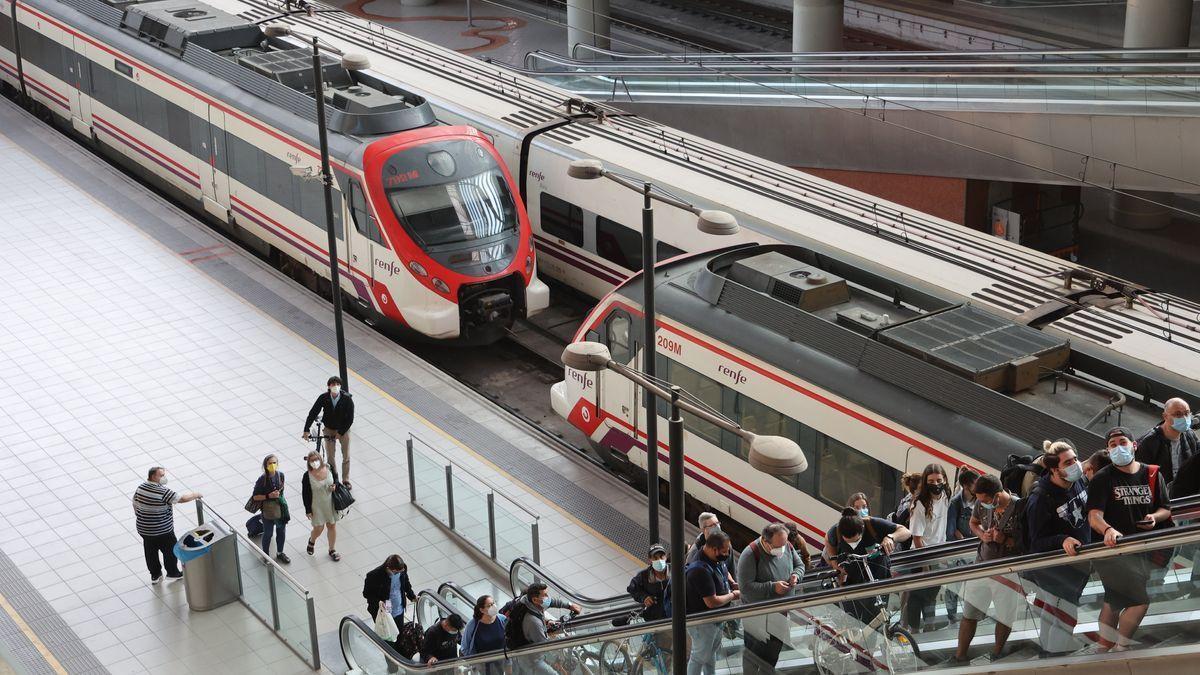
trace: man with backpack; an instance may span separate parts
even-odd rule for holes
[[[508,620],[505,625],[505,644],[507,651],[548,641],[552,631],[545,614],[546,610],[551,608],[568,609],[576,615],[582,610],[578,605],[551,597],[547,585],[540,583],[533,583],[528,586],[525,593],[513,603],[508,615]],[[557,673],[553,666],[545,660],[544,655],[518,658],[514,664],[514,672],[553,675]]]
[[[1136,460],[1132,434],[1125,427],[1114,427],[1105,434],[1112,464],[1097,472],[1088,487],[1087,512],[1092,531],[1109,547],[1115,547],[1122,536],[1171,526],[1171,515],[1165,478],[1156,465],[1144,464]],[[1131,646],[1133,636],[1148,610],[1149,602],[1147,587],[1151,570],[1151,554],[1134,554],[1094,561],[1104,589],[1104,604],[1099,617],[1100,639],[1098,651],[1125,651]]]
[[[737,578],[743,602],[749,603],[765,601],[796,594],[800,578],[805,574],[805,568],[799,554],[788,542],[788,530],[783,523],[772,523],[763,528],[760,538],[753,540],[739,558],[737,566]],[[768,619],[763,617],[764,621],[758,622],[747,620],[744,624],[745,649],[743,659],[743,673],[773,672],[783,645],[781,640],[767,631]]]
[[[976,479],[974,487],[977,502],[972,512],[970,527],[980,541],[977,560],[981,562],[1019,555],[1025,552],[1025,503],[1004,489],[999,478],[989,474]],[[975,635],[978,622],[987,616],[990,608],[994,608],[995,632],[991,656],[993,661],[1000,658],[1018,612],[1025,604],[1025,592],[1019,578],[1013,574],[999,574],[987,578],[968,580],[962,593],[965,605],[959,631],[957,651],[952,660],[956,663],[968,663],[967,652]]]

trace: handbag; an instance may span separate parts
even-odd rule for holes
[[[331,495],[332,504],[336,512],[343,512],[355,503],[355,499],[348,488],[342,483],[338,479],[336,472],[333,472],[334,480],[334,488]]]
[[[263,502],[254,500],[253,495],[247,501],[244,507],[246,511],[250,513],[255,514],[261,511]]]
[[[375,631],[380,638],[387,642],[394,642],[399,635],[399,630],[395,621],[389,611],[385,611],[382,605],[376,615],[375,624]]]

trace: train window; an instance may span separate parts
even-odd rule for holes
[[[228,150],[230,176],[249,189],[261,194],[266,194],[266,188],[262,163],[263,154],[259,149],[231,134],[226,135]]]
[[[152,133],[162,138],[167,138],[167,120],[165,100],[140,85],[137,89],[137,96],[138,120],[141,125]]]
[[[794,439],[798,437],[799,431],[799,426],[798,422],[768,406],[738,392],[735,401],[736,419],[741,426],[755,434],[762,435],[775,435]],[[744,459],[748,459],[749,448],[745,442],[738,443],[739,452]]]
[[[667,378],[671,383],[679,386],[710,408],[723,413],[723,385],[683,365],[671,360],[667,360]],[[684,412],[684,422],[687,430],[717,446],[722,447],[721,429],[713,424]],[[665,402],[660,409],[660,415],[668,417]]]
[[[121,115],[130,120],[138,121],[137,98],[137,94],[138,86],[132,81],[122,77],[115,77],[117,93],[117,98],[114,102],[114,107]]]
[[[15,52],[15,48],[12,33],[12,22],[10,18],[7,14],[0,13],[0,46],[11,52]]]
[[[633,354],[630,337],[631,321],[629,316],[623,312],[615,312],[607,321],[607,341],[613,361],[623,364],[628,364],[632,358]]]
[[[118,60],[114,60],[114,67],[117,72],[127,77],[132,78],[133,76],[133,70],[130,65]]]
[[[836,508],[843,508],[850,495],[859,492],[864,492],[875,515],[886,514],[892,506],[885,501],[883,476],[887,467],[875,459],[829,436],[819,434],[818,439],[816,488],[817,496]]]
[[[370,215],[362,189],[358,182],[353,180],[346,183],[349,191],[350,214],[355,228],[359,233],[377,243],[383,243],[377,221]]]
[[[96,63],[90,63],[92,88],[92,96],[101,103],[110,108],[114,106],[113,102],[117,95],[116,88],[115,76],[112,72]]]
[[[581,208],[547,193],[543,191],[540,195],[540,216],[541,228],[546,234],[560,239],[576,246],[583,246],[584,239],[583,230],[583,217]]]
[[[190,114],[182,107],[172,102],[164,100],[167,113],[167,137],[172,144],[181,149],[191,151],[190,124]]]
[[[638,271],[642,269],[642,237],[640,233],[604,217],[597,215],[596,224],[596,252],[603,258],[631,271]]]
[[[266,196],[275,203],[293,212],[298,211],[297,204],[298,200],[295,193],[293,177],[289,167],[285,162],[264,152],[263,154],[264,173],[266,181]]]

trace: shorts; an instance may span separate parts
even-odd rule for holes
[[[1150,604],[1147,588],[1150,575],[1150,565],[1146,554],[1134,554],[1094,561],[1094,565],[1104,589],[1104,603],[1117,610],[1121,610],[1131,607]]]
[[[962,618],[974,621],[980,621],[987,617],[989,607],[994,607],[993,617],[996,622],[1011,627],[1016,619],[1020,609],[1026,605],[1025,589],[1016,575],[1006,574],[967,581],[962,594],[965,605]]]

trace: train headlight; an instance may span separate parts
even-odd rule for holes
[[[527,255],[525,263],[525,271],[526,275],[532,274],[533,268],[533,255]]]
[[[433,278],[431,283],[436,289],[445,294],[449,295],[451,291],[450,287],[442,280],[437,278]]]
[[[426,270],[418,261],[411,261],[408,265],[411,271],[419,276],[424,277],[429,276]]]

